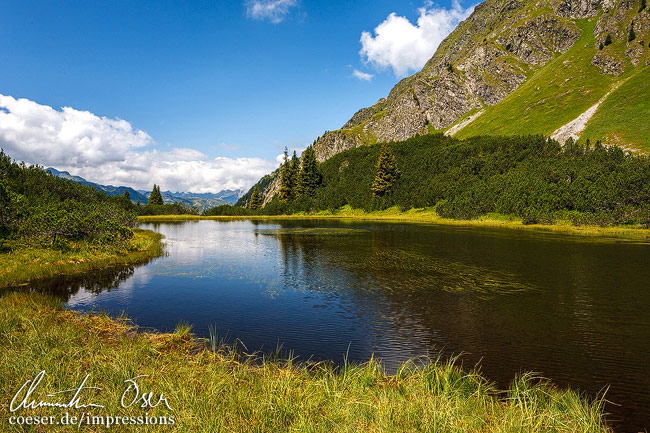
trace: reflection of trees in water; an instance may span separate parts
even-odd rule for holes
[[[147,263],[143,263],[138,265],[122,265],[99,270],[94,270],[86,273],[75,275],[63,275],[29,284],[29,290],[33,292],[43,293],[51,295],[66,302],[74,295],[83,290],[96,294],[106,291],[110,291],[119,287],[121,283],[133,276],[136,267]]]

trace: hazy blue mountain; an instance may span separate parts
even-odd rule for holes
[[[245,191],[239,190],[223,190],[216,193],[205,193],[177,192],[165,191],[161,192],[165,203],[169,203],[180,202],[197,208],[201,212],[212,207],[225,204],[234,204]],[[97,189],[103,191],[108,195],[112,196],[124,194],[124,190],[128,190],[130,197],[133,202],[148,203],[148,198],[151,191],[143,190],[136,190],[130,187],[122,186],[103,185],[88,181],[80,176],[75,176],[66,171],[60,171],[52,167],[45,169],[57,177],[71,180]]]

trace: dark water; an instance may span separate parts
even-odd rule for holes
[[[106,310],[116,315],[123,311],[141,326],[170,331],[181,321],[192,323],[195,334],[208,337],[211,326],[231,342],[239,341],[249,350],[273,350],[278,344],[302,358],[344,360],[368,360],[373,352],[390,371],[401,361],[425,354],[462,353],[465,366],[480,362],[482,373],[504,387],[518,372],[535,370],[559,385],[576,387],[594,396],[607,387],[609,421],[620,431],[650,430],[650,245],[613,242],[597,242],[560,235],[427,225],[330,221],[244,221],[209,221],[142,225],[165,234],[169,255],[140,267],[122,269],[73,284],[64,281],[57,286],[68,294],[67,306],[79,310]]]

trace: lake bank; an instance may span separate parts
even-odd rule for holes
[[[69,275],[78,274],[102,268],[118,265],[140,263],[161,255],[163,251],[162,244],[162,235],[156,232],[138,229],[134,229],[134,235],[125,246],[96,246],[80,243],[68,250],[59,250],[35,247],[20,248],[0,254],[0,259],[3,265],[3,269],[0,275],[0,288],[25,285],[35,281],[49,278],[60,275]]]
[[[176,332],[165,334],[140,332],[124,319],[112,319],[105,315],[85,315],[63,309],[59,302],[48,296],[13,292],[0,297],[0,343],[6,348],[0,355],[0,369],[11,373],[0,376],[0,388],[5,396],[13,395],[23,382],[42,370],[46,371],[49,388],[71,389],[90,373],[89,385],[103,388],[93,398],[93,403],[104,405],[105,409],[92,411],[94,415],[142,416],[144,411],[138,408],[121,408],[120,402],[125,380],[138,375],[149,375],[143,382],[156,396],[163,392],[172,410],[161,406],[148,410],[148,416],[174,416],[174,424],[186,431],[324,431],[433,431],[452,429],[456,431],[516,431],[609,432],[603,421],[602,401],[588,402],[575,392],[555,388],[547,384],[536,385],[528,376],[515,380],[507,392],[499,392],[476,371],[464,371],[452,363],[438,361],[421,368],[406,364],[393,376],[387,376],[376,362],[333,368],[329,363],[295,364],[288,360],[251,358],[213,341],[214,346],[193,339],[187,326],[178,326]],[[62,410],[54,408],[38,408],[32,415],[58,415]],[[132,431],[132,425],[111,427],[116,431]],[[10,415],[4,404],[0,409],[2,421]],[[157,427],[141,426],[149,431]],[[69,362],[72,352],[76,361]],[[42,331],[48,329],[45,339]]]
[[[486,215],[478,219],[470,220],[457,220],[440,217],[432,208],[414,209],[402,212],[395,208],[379,211],[370,212],[346,206],[335,211],[322,211],[311,213],[301,213],[286,215],[214,216],[178,215],[138,216],[138,222],[165,222],[203,220],[239,220],[243,219],[260,220],[325,219],[345,219],[361,221],[389,221],[412,223],[433,224],[450,226],[496,228],[566,234],[581,236],[609,238],[640,242],[650,242],[650,229],[634,226],[617,226],[611,227],[589,226],[575,226],[568,222],[564,222],[553,224],[524,224],[520,218],[495,214]]]

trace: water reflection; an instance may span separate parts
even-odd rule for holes
[[[520,371],[538,371],[560,384],[578,387],[595,395],[604,387],[611,384],[608,399],[622,406],[608,405],[622,429],[641,429],[650,426],[650,324],[646,317],[650,308],[650,249],[648,245],[590,242],[559,235],[404,224],[367,224],[341,221],[202,221],[143,225],[166,235],[168,256],[140,267],[116,269],[78,281],[52,281],[46,289],[66,294],[68,306],[82,311],[104,309],[116,315],[124,311],[140,325],[171,331],[180,320],[192,323],[197,334],[207,336],[211,325],[222,334],[242,341],[249,350],[272,349],[278,344],[304,358],[367,360],[374,352],[390,371],[403,360],[426,354],[465,352],[464,361],[471,365],[480,361],[484,374],[504,386]]]

